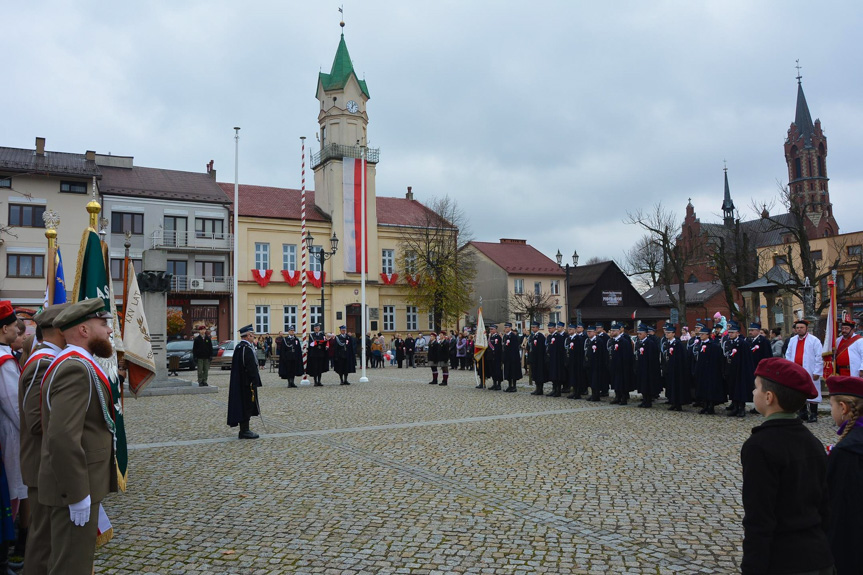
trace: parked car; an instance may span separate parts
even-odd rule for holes
[[[167,367],[170,367],[170,359],[173,357],[179,357],[179,369],[184,370],[191,370],[196,369],[196,363],[194,359],[192,351],[194,342],[191,340],[180,340],[167,343],[166,347]]]
[[[230,369],[232,361],[233,352],[239,341],[235,340],[228,340],[219,345],[218,350],[211,362],[211,367],[219,367],[223,370]]]

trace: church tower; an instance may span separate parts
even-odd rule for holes
[[[724,169],[724,199],[722,205],[723,219],[724,227],[733,228],[735,223],[735,207],[731,198],[727,172],[727,166]]]
[[[829,195],[826,160],[827,144],[819,118],[813,123],[803,89],[798,65],[798,85],[795,121],[790,125],[784,147],[789,177],[788,183],[791,200],[797,205],[802,206],[807,217],[806,224],[810,238],[836,235],[839,229],[834,217]]]

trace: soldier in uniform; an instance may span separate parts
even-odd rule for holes
[[[404,341],[404,346],[405,354],[407,361],[407,367],[415,368],[414,356],[416,349],[416,341],[409,332]]]
[[[726,359],[728,395],[731,400],[731,404],[726,410],[729,417],[745,417],[745,403],[753,401],[754,373],[753,355],[748,342],[740,333],[740,324],[732,319],[727,326],[727,337],[723,344],[723,353]]]
[[[503,337],[503,364],[504,378],[508,383],[508,387],[503,391],[508,392],[517,392],[516,382],[522,378],[520,350],[521,346],[521,338],[517,333],[512,330],[512,323],[506,322],[504,325],[505,333]]]
[[[530,374],[537,388],[530,394],[539,396],[543,395],[543,389],[544,383],[548,380],[546,366],[546,341],[545,336],[540,330],[540,326],[539,322],[531,322],[531,334],[528,339],[528,357],[530,368]]]
[[[754,370],[762,359],[773,357],[771,342],[762,332],[761,324],[754,322],[749,324],[748,333],[748,343],[752,352],[753,364],[753,378],[754,376]]]
[[[549,324],[549,327],[555,326],[555,330],[550,332],[546,342],[546,349],[548,372],[553,387],[549,397],[561,397],[563,384],[566,380],[565,357],[565,336],[562,329],[564,325],[561,321],[556,324]]]
[[[697,341],[700,341],[700,347],[697,351],[695,372],[696,384],[696,398],[703,406],[699,414],[715,415],[715,405],[726,402],[726,397],[721,373],[721,369],[724,359],[722,348],[718,339],[710,338],[710,331],[706,326],[700,325]]]
[[[704,407],[696,393],[696,370],[698,354],[700,352],[702,344],[701,334],[701,330],[704,326],[698,321],[692,330],[690,339],[686,343],[686,366],[687,380],[693,402],[693,407]]]
[[[642,394],[642,401],[637,407],[648,408],[652,407],[653,398],[659,395],[661,387],[659,357],[659,351],[656,345],[655,339],[648,334],[648,327],[640,323],[637,329],[638,339],[635,348],[635,374],[637,390]]]
[[[604,377],[604,371],[608,371],[603,357],[607,355],[607,348],[600,347],[600,341],[597,336],[596,330],[594,325],[587,325],[587,337],[585,343],[585,359],[584,363],[587,374],[587,383],[591,389],[591,394],[587,401],[594,402],[599,402],[601,397],[602,381]]]
[[[492,386],[487,389],[492,390],[502,390],[501,383],[503,379],[502,363],[504,354],[503,345],[503,339],[497,330],[496,324],[491,324],[488,326],[489,332],[488,343],[488,347],[485,353],[486,362],[485,367],[487,375],[492,379]]]
[[[448,386],[449,352],[449,342],[447,336],[446,331],[442,330],[436,338],[431,332],[428,345],[428,363],[432,371],[433,380],[428,383],[432,385]],[[442,381],[438,384],[438,368],[442,369]]]
[[[602,358],[604,369],[602,373],[600,397],[609,397],[610,384],[609,359],[607,352],[606,351]],[[610,337],[604,328],[604,324],[598,321],[595,325],[597,339],[602,347],[607,350]]]
[[[255,439],[260,436],[249,429],[249,422],[252,416],[260,415],[257,387],[261,388],[261,382],[256,355],[254,342],[255,336],[252,325],[247,325],[239,330],[240,340],[233,353],[229,388],[227,424],[231,427],[239,426],[240,430],[238,435],[239,439]]]
[[[50,548],[47,573],[54,575],[88,575],[92,573],[100,503],[108,493],[118,491],[114,447],[115,409],[108,377],[96,361],[94,357],[108,358],[115,354],[110,341],[112,316],[105,308],[105,301],[99,298],[81,300],[61,311],[51,324],[62,333],[67,344],[48,368],[41,384],[41,427],[43,432],[37,485],[39,502],[49,516]],[[31,537],[31,548],[39,543]]]
[[[334,369],[339,374],[340,380],[340,385],[350,385],[348,378],[349,374],[356,372],[356,364],[355,341],[353,337],[346,332],[346,325],[339,326],[340,333],[333,338],[332,343],[335,347],[334,358]]]
[[[633,365],[634,355],[632,342],[625,332],[624,325],[612,322],[610,338],[608,346],[609,356],[609,365],[612,389],[615,393],[615,397],[611,402],[612,404],[627,405],[630,393],[633,389],[632,383],[633,379]]]
[[[295,377],[303,377],[303,372],[302,346],[300,340],[296,336],[294,326],[288,326],[288,335],[281,334],[276,341],[279,359],[279,376],[283,379],[287,379],[289,388],[296,388]]]
[[[329,371],[329,360],[327,347],[327,343],[325,335],[321,330],[321,324],[313,324],[313,332],[309,334],[308,341],[307,374],[313,378],[314,382],[314,386],[322,386],[321,378],[323,373]]]
[[[567,335],[564,341],[566,352],[566,361],[567,383],[565,389],[570,389],[570,394],[567,398],[572,399],[576,399],[580,397],[579,390],[579,372],[583,365],[583,343],[578,331],[576,324],[570,323],[567,330]]]
[[[664,325],[664,337],[661,350],[662,358],[662,370],[665,382],[665,387],[670,411],[682,411],[682,406],[691,403],[689,379],[687,371],[686,354],[687,349],[685,345],[676,335],[676,326],[669,322]]]
[[[24,573],[46,573],[50,552],[50,520],[49,509],[38,503],[38,479],[40,463],[42,434],[41,407],[41,382],[49,366],[66,345],[62,332],[53,326],[54,319],[71,304],[66,303],[52,306],[37,314],[34,319],[42,335],[42,343],[35,348],[23,367],[19,383],[20,441],[20,458],[22,479],[27,488],[30,511],[30,528],[19,527],[19,538],[30,539],[32,543],[27,549],[24,562]]]

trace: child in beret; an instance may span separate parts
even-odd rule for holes
[[[760,361],[755,373],[754,405],[766,419],[760,426],[753,428],[751,437],[743,444],[741,451],[743,474],[742,496],[744,509],[744,534],[741,570],[743,574],[833,574],[833,560],[827,536],[827,514],[829,505],[826,478],[827,457],[821,442],[806,428],[796,414],[809,400],[818,396],[811,376],[803,367],[783,358],[767,358]]]
[[[863,485],[863,416],[863,378],[847,376],[834,376],[827,379],[833,420],[839,427],[839,440],[829,454],[827,468],[827,479],[830,501],[828,535],[838,575],[863,573],[863,526],[860,521],[863,516],[863,499],[860,495],[860,490]]]

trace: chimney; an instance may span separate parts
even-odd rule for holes
[[[95,151],[91,151],[89,150],[85,152],[85,160],[95,162],[95,155],[96,155]]]
[[[211,159],[209,163],[208,163],[206,167],[207,169],[207,173],[211,176],[213,180],[216,180],[216,171],[214,167],[214,160]]]
[[[45,137],[36,137],[36,156],[45,156]]]
[[[501,238],[500,241],[501,244],[503,244],[526,245],[526,240],[524,239],[517,239]]]
[[[410,186],[407,187],[406,199],[411,200],[415,199],[414,198],[412,191],[412,187]]]

